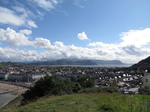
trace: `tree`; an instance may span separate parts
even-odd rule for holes
[[[40,97],[50,95],[56,95],[71,94],[72,92],[73,85],[71,81],[67,79],[63,80],[62,80],[57,76],[44,76],[46,77],[42,78],[38,81],[36,83],[34,87],[30,88],[30,90],[26,91],[23,95],[22,105],[23,105],[31,101],[35,101],[36,100]]]
[[[73,92],[76,93],[83,88],[81,87],[80,82],[79,84],[78,82],[74,84],[73,88]]]
[[[94,86],[94,80],[88,76],[82,76],[76,81],[84,88],[89,88]]]

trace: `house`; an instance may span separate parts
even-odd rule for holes
[[[143,84],[143,88],[149,90],[150,92],[150,73],[146,71],[144,74],[144,77],[142,79]]]
[[[18,82],[22,81],[26,81],[28,77],[24,75],[16,74],[10,74],[7,79],[7,80],[12,81],[18,81],[16,82],[20,81]]]
[[[9,74],[0,74],[0,78],[6,80],[8,80]]]

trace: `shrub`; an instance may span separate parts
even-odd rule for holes
[[[111,111],[112,112],[116,110],[116,107],[114,107],[111,105],[105,104],[101,106],[100,109],[100,110],[105,111]]]
[[[94,87],[94,80],[88,76],[82,76],[76,81],[84,88],[89,88]]]
[[[34,87],[30,88],[30,90],[27,90],[23,95],[22,105],[23,105],[29,102],[37,100],[40,97],[50,95],[57,95],[70,94],[72,93],[72,89],[73,85],[71,81],[67,79],[63,80],[62,80],[57,76],[44,76],[46,77],[42,78],[38,81],[36,83]]]
[[[111,93],[118,92],[118,88],[115,86],[111,86],[109,87],[98,87],[86,88],[78,91],[78,93]]]
[[[73,92],[76,93],[83,88],[81,87],[80,82],[79,84],[78,82],[74,84],[73,88]]]

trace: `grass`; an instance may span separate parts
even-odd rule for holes
[[[139,95],[134,95],[135,97],[146,100],[150,101],[150,95],[143,95],[137,94]]]
[[[150,112],[150,106],[149,108],[150,103],[149,102],[150,100],[145,100],[137,96],[131,95],[127,95],[116,93],[93,93],[91,94],[74,94],[70,95],[58,96],[44,97],[35,102],[28,104],[28,105],[10,110],[10,112]]]

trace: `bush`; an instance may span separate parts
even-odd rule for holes
[[[88,76],[81,76],[77,81],[82,87],[83,88],[89,88],[94,87],[94,80]]]
[[[23,95],[22,105],[23,105],[29,102],[34,101],[43,96],[52,95],[57,95],[70,94],[72,93],[72,89],[73,85],[71,81],[67,79],[63,80],[62,80],[57,76],[44,76],[46,77],[42,78],[38,81],[36,83],[34,87],[30,88],[30,90],[26,91]]]
[[[108,111],[112,112],[118,109],[116,108],[118,107],[114,107],[111,105],[105,104],[101,106],[100,110],[104,111]]]
[[[108,87],[98,87],[86,88],[79,91],[77,92],[80,93],[111,93],[118,92],[118,88],[115,86],[112,86]]]
[[[73,92],[76,93],[83,88],[81,87],[80,82],[79,84],[78,82],[74,84],[73,88]]]
[[[111,86],[107,87],[101,87],[101,92],[106,92],[111,93],[118,92],[118,88],[115,86]]]

